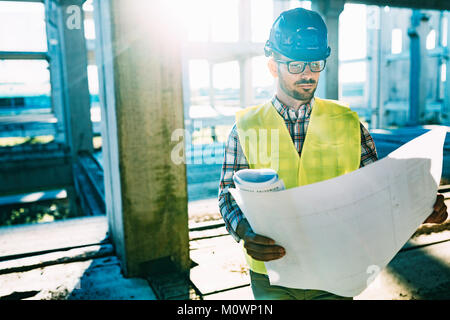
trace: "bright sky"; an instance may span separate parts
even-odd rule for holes
[[[238,40],[238,20],[239,0],[192,0],[180,2],[179,8],[185,21],[188,32],[188,41],[234,42]],[[40,3],[33,3],[2,1],[0,5],[0,51],[47,51],[44,18],[44,6]],[[340,18],[340,59],[351,59],[364,58],[366,54],[366,7],[362,5],[347,4]],[[273,22],[273,0],[249,0],[252,9],[250,19],[252,34],[251,39],[255,42],[265,42],[269,35],[270,28]],[[0,82],[10,82],[25,81],[29,84],[34,84],[42,90],[48,80],[48,75],[37,75],[33,73],[42,73],[42,66],[36,61],[27,65],[36,65],[25,69],[9,61],[0,61],[0,69],[3,74],[0,78]],[[226,62],[213,66],[213,83],[216,88],[239,88],[239,68],[237,62]],[[200,60],[190,61],[191,88],[209,87],[208,62]],[[270,86],[273,81],[267,69],[267,59],[262,55],[252,59],[254,86]],[[95,36],[95,30],[92,21],[85,22],[86,37],[92,40]],[[341,81],[355,81],[354,72],[348,72],[348,66],[341,71]],[[365,67],[355,63],[354,70],[358,70],[358,80],[365,81]],[[290,0],[290,8],[301,6],[310,8],[310,2]],[[90,79],[90,86],[98,89],[94,83],[95,77],[95,70],[91,67],[88,72],[94,80]],[[92,10],[91,0],[84,5],[84,10]],[[0,93],[4,93],[5,86],[0,85]],[[22,76],[13,75],[18,71]]]
[[[188,41],[200,41],[227,42],[238,41],[238,1],[206,0],[190,0],[188,6],[184,8],[187,17]],[[340,18],[340,59],[346,60],[364,58],[366,54],[366,5],[346,4]],[[251,18],[252,42],[265,42],[268,38],[271,26],[274,20],[273,13],[273,0],[251,0]],[[215,88],[223,88],[228,87],[239,88],[239,69],[236,63],[228,62],[215,65],[214,70],[213,82]],[[252,72],[254,86],[270,86],[273,80],[267,69],[267,59],[262,55],[258,57],[254,57],[252,63],[253,67]],[[203,87],[209,83],[208,71],[209,69],[207,61],[196,60],[190,62],[190,70],[191,88]],[[341,68],[340,80],[344,82],[365,81],[366,77],[365,63],[354,63]],[[309,1],[302,2],[293,0],[289,2],[291,8],[302,6],[310,9],[311,5]],[[207,15],[204,11],[210,11],[212,15]]]

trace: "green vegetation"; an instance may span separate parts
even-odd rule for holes
[[[6,206],[0,207],[0,226],[6,226],[22,224],[41,223],[64,219],[70,217],[69,205],[67,200],[27,204]]]
[[[48,136],[24,137],[10,137],[0,138],[0,147],[11,147],[20,145],[33,144],[45,144],[53,141],[55,137],[50,135]]]

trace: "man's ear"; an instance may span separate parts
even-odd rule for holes
[[[278,66],[276,62],[274,61],[273,57],[268,60],[268,67],[270,72],[274,78],[277,78],[278,76]]]

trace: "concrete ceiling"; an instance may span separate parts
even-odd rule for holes
[[[450,10],[450,0],[347,0],[346,3],[357,3],[361,4],[383,6],[397,7],[410,8],[420,9],[443,10]]]

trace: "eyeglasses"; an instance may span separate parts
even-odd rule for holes
[[[286,64],[289,72],[293,74],[297,74],[302,73],[305,69],[307,64],[308,65],[309,65],[310,70],[313,72],[320,72],[324,70],[326,64],[326,60],[312,61],[307,62],[305,61],[294,61],[274,60],[279,63]]]

